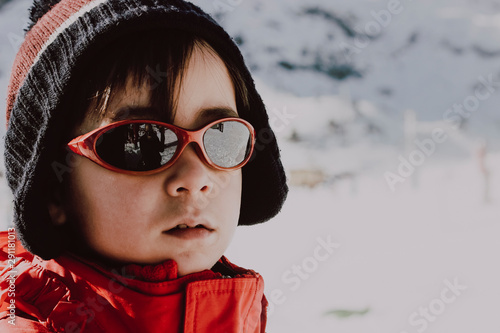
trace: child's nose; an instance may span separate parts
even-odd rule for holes
[[[182,153],[174,164],[168,168],[168,176],[165,184],[166,192],[171,196],[178,196],[188,194],[194,195],[199,194],[208,194],[212,190],[213,184],[210,180],[210,174],[211,170],[198,155],[193,144],[189,144]]]

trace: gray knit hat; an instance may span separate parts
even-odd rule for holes
[[[54,172],[51,166],[57,155],[58,134],[61,128],[75,125],[68,123],[68,110],[60,111],[66,93],[70,89],[72,76],[82,65],[85,58],[111,42],[132,32],[165,29],[175,29],[189,32],[208,42],[217,52],[235,63],[244,81],[248,94],[250,111],[240,115],[253,125],[257,134],[256,150],[252,159],[243,169],[243,189],[239,225],[250,225],[267,221],[280,211],[288,191],[275,137],[269,125],[268,115],[238,48],[224,30],[208,15],[199,8],[190,3],[178,0],[54,0],[48,1],[36,1],[32,9],[32,24],[16,57],[9,85],[6,115],[8,126],[5,142],[5,158],[7,181],[14,195],[14,221],[19,237],[27,250],[45,259],[55,258],[66,249],[64,228],[52,225],[46,206],[47,181],[50,172]]]

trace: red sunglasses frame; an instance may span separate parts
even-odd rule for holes
[[[118,121],[101,127],[83,135],[77,137],[70,141],[67,145],[71,151],[79,155],[87,158],[101,166],[109,170],[120,173],[132,175],[151,175],[162,171],[173,165],[182,153],[187,145],[193,142],[196,143],[195,149],[199,157],[208,165],[213,168],[218,170],[229,171],[238,169],[244,166],[250,159],[253,152],[255,141],[255,131],[250,123],[240,118],[231,117],[216,120],[197,130],[188,130],[169,124],[157,121],[139,119]],[[180,143],[170,161],[164,165],[156,169],[145,171],[133,171],[121,169],[111,165],[100,158],[96,152],[96,143],[100,135],[116,127],[133,123],[152,124],[159,125],[167,128],[173,131],[179,139]],[[248,156],[240,163],[233,167],[227,168],[221,167],[213,163],[208,156],[204,148],[203,141],[203,136],[208,129],[216,124],[225,121],[235,121],[244,124],[249,130],[251,137],[250,150]]]

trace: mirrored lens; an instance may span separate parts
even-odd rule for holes
[[[158,168],[167,163],[171,160],[175,153],[178,145],[178,139],[175,133],[169,129],[155,124],[143,123],[133,123],[116,127],[102,134],[98,139],[96,143],[96,152],[101,159],[113,166],[122,169],[132,171],[148,171]]]
[[[229,168],[239,165],[241,163],[247,158],[250,151],[251,143],[251,134],[249,129],[242,123],[235,121],[223,121],[212,126],[204,133],[203,141],[206,153],[212,162],[220,167]]]

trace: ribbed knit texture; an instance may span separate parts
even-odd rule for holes
[[[45,205],[46,181],[49,172],[54,172],[52,165],[59,147],[54,137],[61,128],[74,125],[67,123],[69,110],[61,110],[60,105],[75,72],[80,70],[85,59],[111,41],[132,31],[158,29],[177,29],[189,31],[208,41],[216,51],[233,59],[239,68],[248,89],[251,109],[249,113],[240,115],[255,127],[257,135],[255,157],[243,169],[243,192],[239,223],[245,225],[264,222],[277,214],[281,208],[288,191],[276,141],[270,127],[264,104],[256,91],[250,74],[237,47],[224,30],[199,8],[187,2],[176,0],[165,1],[155,0],[63,0],[57,4],[30,29],[15,60],[9,87],[6,113],[8,124],[5,145],[5,159],[7,180],[14,194],[14,222],[25,248],[45,259],[53,258],[65,249],[63,230],[51,224]],[[80,10],[86,12],[78,18],[74,15]]]

